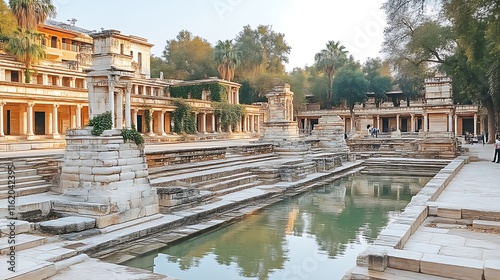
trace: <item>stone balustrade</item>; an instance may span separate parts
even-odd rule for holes
[[[226,147],[214,147],[212,148],[206,148],[188,149],[174,150],[154,152],[150,152],[146,154],[146,159],[147,163],[150,168],[155,167],[170,165],[211,160],[220,159],[224,159],[227,149]]]

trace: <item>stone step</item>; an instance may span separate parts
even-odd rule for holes
[[[95,227],[96,221],[95,219],[87,217],[71,216],[70,216],[57,219],[41,222],[40,221],[39,225],[42,231],[52,234],[56,235],[57,234],[64,234],[74,232],[78,232],[93,228]]]
[[[388,268],[383,272],[369,270],[365,267],[359,267],[359,266],[349,270],[350,277],[346,279],[367,280],[454,280],[453,278],[449,278],[436,276],[413,272]]]
[[[31,225],[29,222],[21,220],[11,219],[0,219],[0,237],[8,236],[13,232],[17,235],[19,235],[23,233],[28,233],[31,229]]]
[[[16,179],[22,177],[33,176],[37,175],[37,170],[32,168],[28,169],[20,170],[16,168],[17,169],[14,169],[15,174],[9,174],[8,171],[1,171],[0,174],[0,180],[7,180],[9,176],[11,176],[13,175]]]
[[[18,254],[18,251],[36,247],[44,244],[47,242],[47,238],[45,237],[27,234],[21,234],[13,236],[8,236],[0,238],[0,255],[7,255],[11,252],[11,248],[13,240],[15,241],[15,254]]]
[[[500,222],[496,221],[480,220],[473,220],[472,227],[474,228],[488,230],[500,230]]]
[[[153,179],[150,182],[152,186],[163,186],[166,184],[171,185],[175,185],[175,181],[181,181],[187,184],[194,184],[207,181],[216,179],[217,178],[224,177],[245,172],[248,172],[250,168],[245,166],[236,166],[230,169],[228,168],[222,168],[198,172],[196,171],[190,173]]]
[[[7,270],[8,266],[7,262],[9,256],[0,256],[0,263],[6,263],[6,268],[0,271],[0,279],[13,280],[24,280],[43,279],[47,279],[50,277],[55,275],[57,271],[53,262],[44,261],[36,259],[31,257],[27,257],[19,254],[16,258],[16,267],[14,272]]]
[[[16,185],[15,191],[15,195],[16,197],[25,196],[42,193],[50,191],[50,189],[52,186],[51,184],[47,184],[44,180],[43,183],[45,184],[41,185],[25,187],[20,188]],[[1,190],[0,193],[0,199],[3,199],[9,197],[9,195],[8,190]]]
[[[35,180],[31,180],[19,182],[16,179],[15,184],[15,189],[30,187],[34,186],[47,184],[47,182],[41,179],[41,177],[36,178],[35,176]],[[4,190],[7,189],[8,185],[6,184],[4,185],[0,185],[0,190]]]
[[[176,175],[180,175],[193,172],[194,171],[199,172],[209,170],[211,170],[239,165],[254,163],[276,159],[279,158],[273,154],[262,154],[264,155],[246,156],[238,156],[232,159],[218,160],[194,163],[189,165],[175,165],[156,168],[151,168],[149,171],[149,178],[152,179]]]
[[[55,195],[49,192],[45,192],[26,196],[16,197],[16,204],[15,208],[16,218],[23,220],[25,220],[24,215],[29,213],[33,214],[38,213],[37,215],[44,216],[48,215],[51,210],[52,201],[55,197]],[[7,199],[2,199],[0,202],[0,218],[6,217],[10,217],[8,206],[9,204]]]
[[[215,196],[220,196],[228,194],[239,191],[250,188],[255,187],[262,184],[262,182],[260,181],[253,181],[251,182],[246,184],[238,185],[233,187],[227,188],[222,189],[214,192]]]
[[[199,183],[199,187],[203,188],[210,185],[214,185],[221,182],[228,181],[242,177],[253,175],[253,173],[251,172],[240,172],[242,173],[231,174],[231,175],[215,178],[211,180],[204,181]]]
[[[257,180],[258,179],[258,175],[246,175],[241,176],[230,176],[233,178],[226,180],[222,180],[216,183],[208,184],[203,186],[199,188],[201,190],[216,191],[244,184],[250,183]]]
[[[32,175],[18,176],[16,173],[15,180],[16,185],[19,183],[27,182],[32,181],[41,180],[41,176],[34,174],[36,175]],[[0,178],[0,188],[3,186],[7,186],[9,182],[9,179],[5,178],[5,179]]]

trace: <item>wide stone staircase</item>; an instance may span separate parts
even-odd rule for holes
[[[0,199],[6,198],[10,195],[15,195],[15,197],[19,197],[34,194],[48,192],[52,186],[52,180],[58,171],[60,156],[49,156],[47,157],[37,157],[19,158],[3,159],[0,163]]]

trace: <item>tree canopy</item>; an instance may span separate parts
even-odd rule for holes
[[[500,106],[500,7],[497,0],[436,0],[432,1],[418,0],[389,0],[383,5],[388,17],[388,26],[385,31],[385,47],[383,51],[387,54],[395,67],[398,76],[406,79],[408,88],[415,88],[416,75],[425,75],[429,68],[445,72],[452,77],[455,102],[470,102],[483,105],[487,109],[488,131],[496,131]],[[424,76],[418,78],[423,81]]]
[[[53,5],[51,0],[9,0],[9,6],[17,21],[18,26],[25,29],[36,30],[37,26],[45,21],[49,17],[54,17],[56,14],[55,6]]]
[[[0,43],[6,40],[13,34],[17,27],[16,20],[4,1],[0,0]],[[1,44],[0,47],[1,49]]]

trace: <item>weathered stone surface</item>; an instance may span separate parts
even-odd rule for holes
[[[473,280],[482,279],[483,273],[484,261],[480,260],[476,260],[454,257],[445,256],[434,254],[424,254],[420,262],[421,268],[421,272],[423,273],[456,279],[467,280]]]
[[[63,234],[73,232],[77,232],[81,231],[95,227],[95,219],[91,218],[74,216],[60,218],[59,219],[42,222],[39,225],[42,230],[53,234]]]

